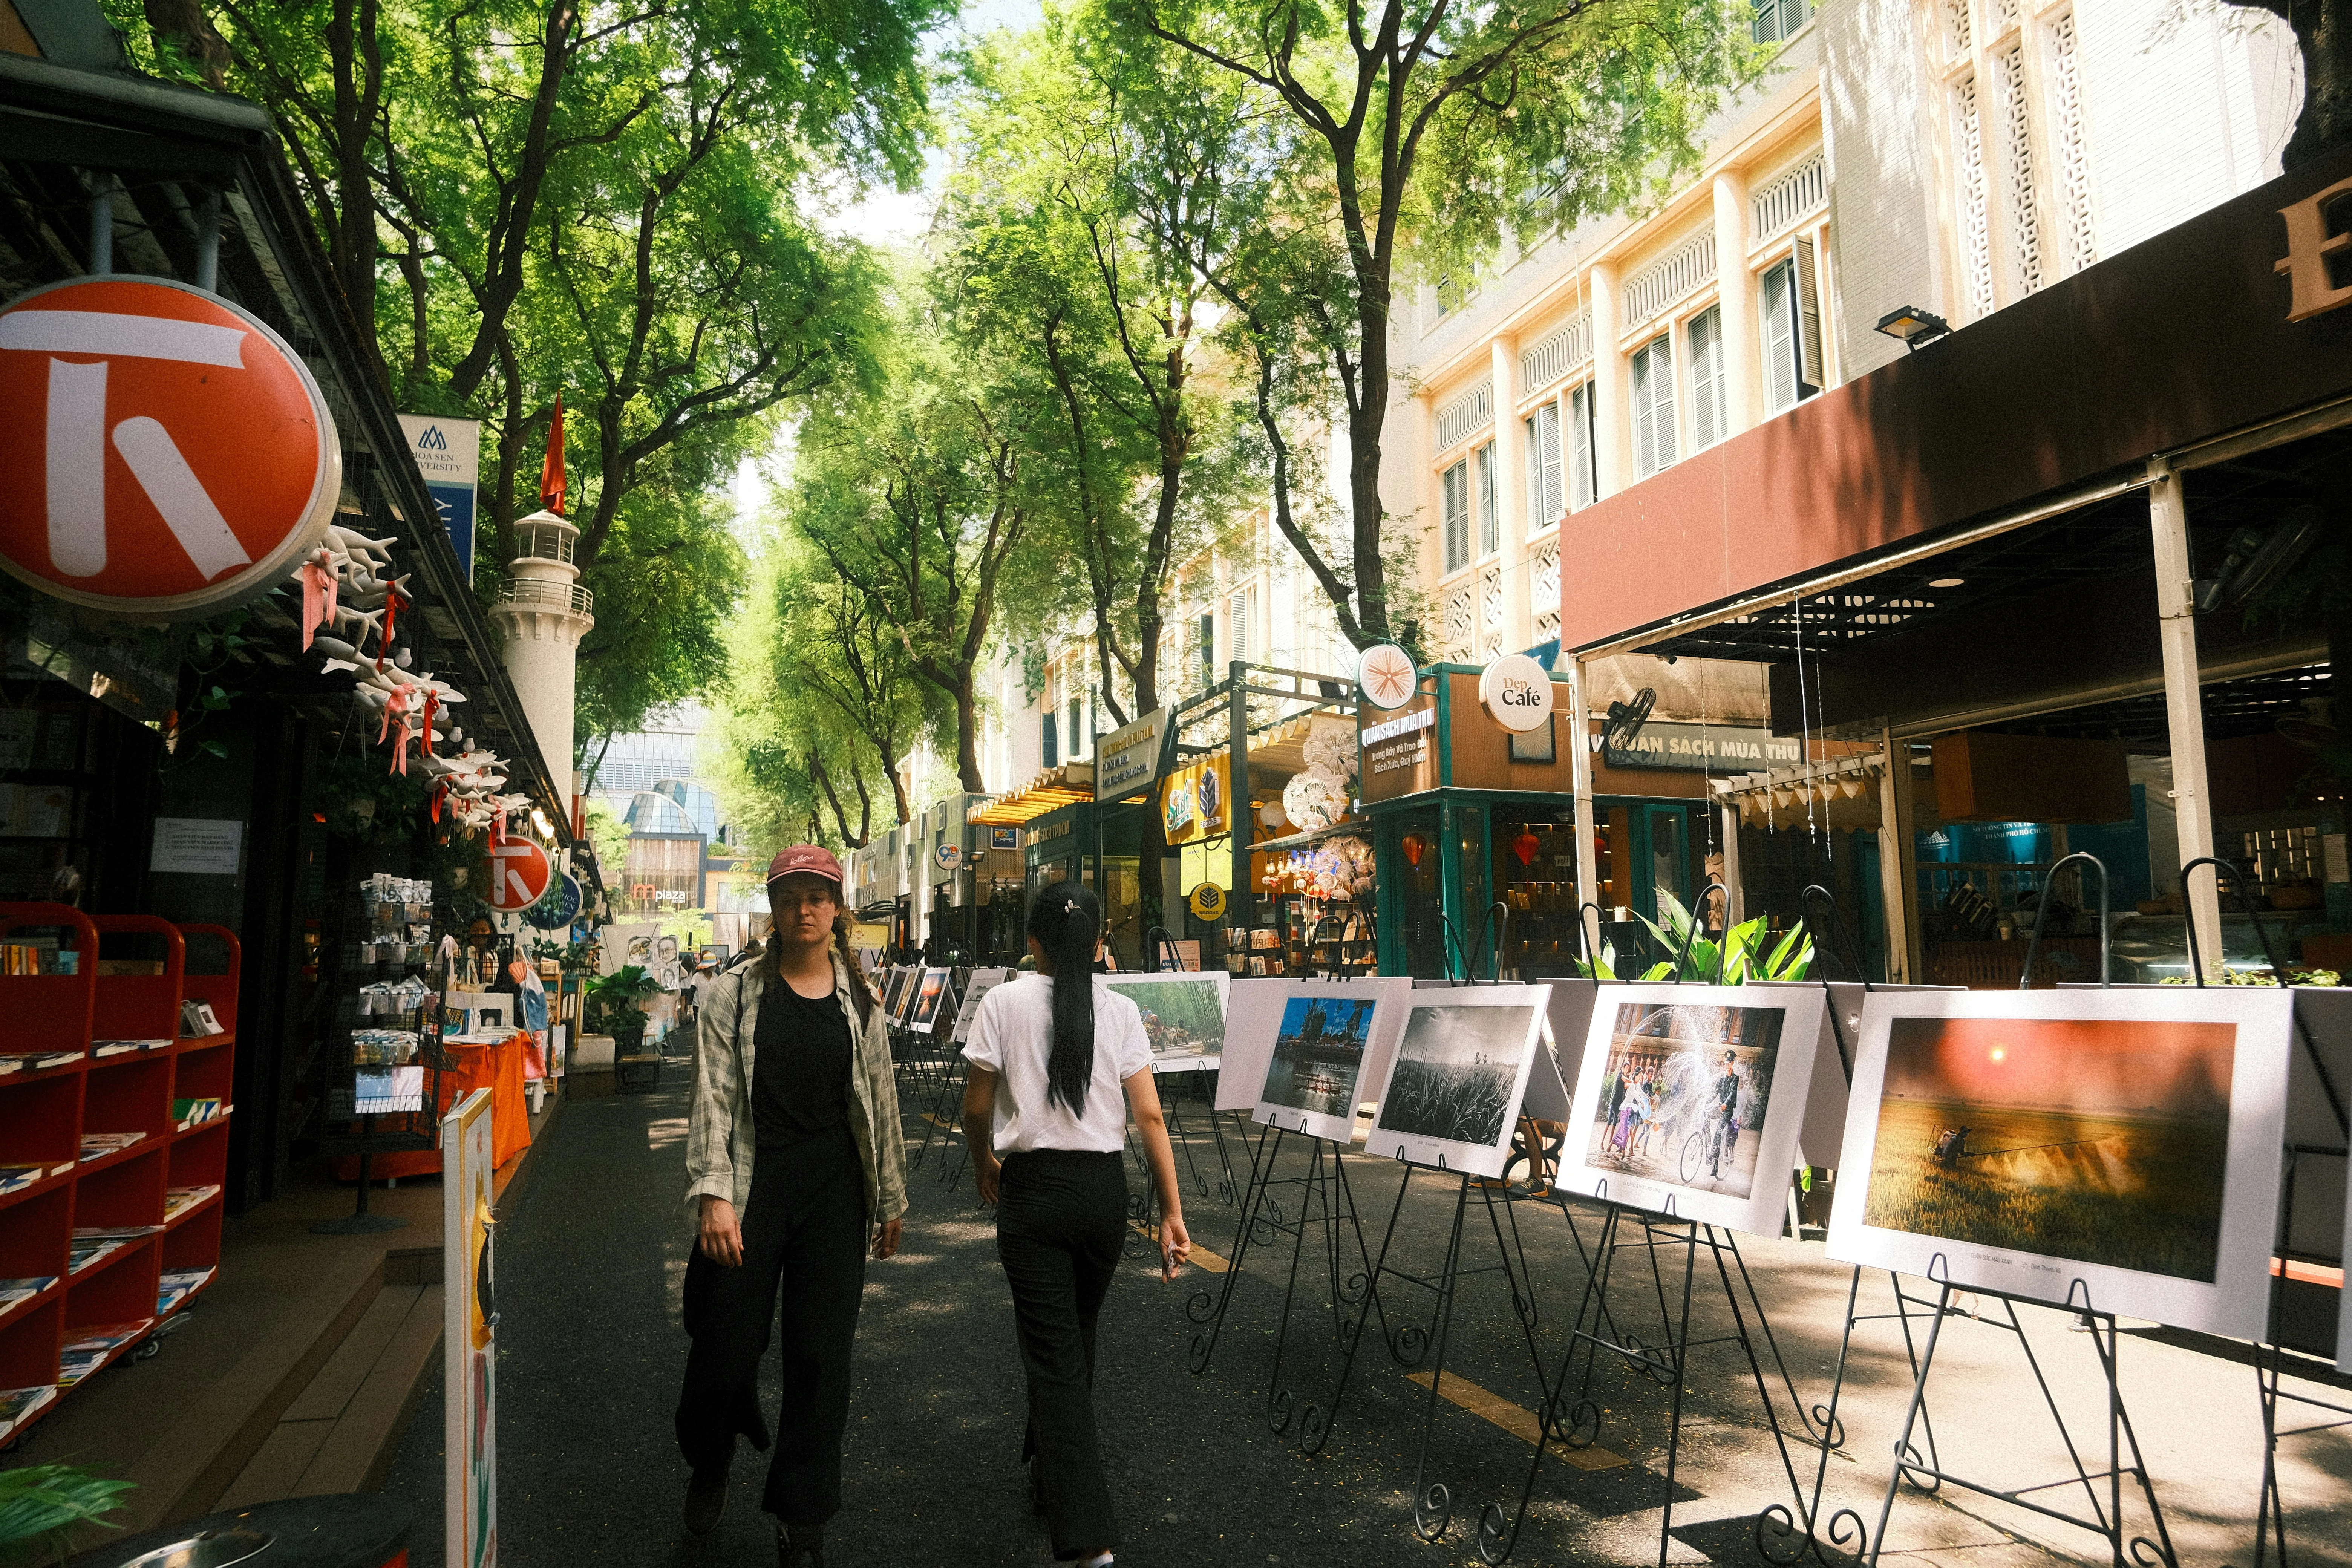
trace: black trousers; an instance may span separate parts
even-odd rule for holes
[[[1123,1158],[1118,1153],[1038,1151],[1013,1154],[1004,1160],[998,1213],[998,1249],[1011,1289],[1028,1389],[1028,1420],[1022,1458],[1035,1459],[1055,1558],[1068,1560],[1117,1546],[1117,1523],[1103,1470],[1092,1402],[1097,1316],[1121,1255],[1127,1218],[1128,1189]]]
[[[782,1310],[781,1411],[761,1507],[789,1526],[822,1525],[840,1509],[843,1442],[850,1405],[852,1349],[864,1280],[867,1224],[863,1173],[855,1145],[844,1138],[841,1150],[760,1152],[741,1222],[744,1258],[740,1268],[719,1266],[696,1247],[689,1259],[683,1289],[683,1316],[691,1344],[675,1420],[679,1450],[698,1473],[727,1468],[740,1433],[763,1450],[772,1445],[759,1405],[757,1373]]]

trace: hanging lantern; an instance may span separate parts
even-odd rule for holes
[[[1541,840],[1531,831],[1524,830],[1512,843],[1512,851],[1523,868],[1530,866],[1540,849]]]
[[[1402,847],[1410,865],[1417,868],[1427,847],[1427,841],[1416,834],[1405,834],[1401,841]]]

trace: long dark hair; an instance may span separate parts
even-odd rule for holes
[[[1081,883],[1064,881],[1047,886],[1032,900],[1025,923],[1026,934],[1040,944],[1054,980],[1051,1045],[1047,1071],[1049,1101],[1059,1101],[1074,1113],[1082,1112],[1093,1074],[1095,1037],[1092,962],[1101,927],[1099,901],[1094,892]]]

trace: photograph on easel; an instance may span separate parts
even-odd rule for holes
[[[1617,1168],[1670,1184],[1746,1198],[1755,1190],[1763,1128],[1786,1012],[1784,1008],[1630,1004],[1613,1009],[1606,1067],[1585,1134],[1585,1163],[1597,1168]]]
[[[2271,1243],[2278,1214],[2294,995],[2284,989],[2213,988],[1874,994],[1867,999],[1827,1250],[1832,1258],[2013,1295],[2252,1340],[2265,1334]]]
[[[1433,1165],[1443,1160],[1448,1170],[1495,1177],[1502,1175],[1515,1123],[1544,1024],[1549,987],[1506,985],[1415,993],[1366,1147],[1372,1152]]]
[[[1138,1003],[1157,1071],[1219,1065],[1225,1031],[1225,999],[1231,978],[1223,971],[1168,972],[1115,976],[1107,981],[1108,989]]]
[[[923,970],[908,1026],[912,1033],[931,1034],[946,990],[950,972],[946,967]]]
[[[1260,1099],[1264,1104],[1352,1123],[1377,1007],[1375,996],[1325,994],[1296,996],[1287,1000],[1277,1031],[1276,1046]]]

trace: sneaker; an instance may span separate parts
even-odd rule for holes
[[[822,1525],[790,1528],[779,1523],[776,1532],[779,1568],[824,1568],[823,1532]]]
[[[684,1508],[684,1526],[689,1535],[705,1536],[715,1531],[723,1511],[727,1484],[727,1471],[721,1469],[711,1473],[697,1472],[690,1478]]]

